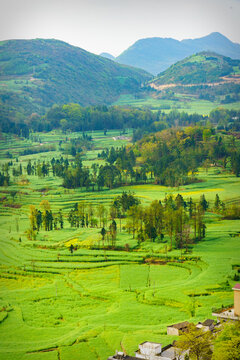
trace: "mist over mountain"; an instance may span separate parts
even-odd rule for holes
[[[214,32],[204,37],[196,39],[188,39],[180,41],[170,38],[162,38],[158,37],[141,39],[136,42],[115,59],[119,63],[129,65],[143,69],[155,75],[156,75],[165,70],[170,66],[178,61],[179,61],[190,55],[203,51],[211,51],[235,59],[240,59],[240,44],[234,43],[223,35],[217,32]]]

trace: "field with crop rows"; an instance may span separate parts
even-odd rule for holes
[[[192,253],[181,256],[180,250],[168,251],[167,243],[144,242],[140,248],[136,248],[137,242],[124,228],[124,219],[122,225],[122,231],[117,234],[117,250],[104,250],[100,243],[100,228],[71,228],[66,215],[76,202],[84,201],[93,205],[103,204],[108,206],[115,197],[128,190],[133,191],[143,204],[148,204],[155,199],[164,199],[166,194],[181,195],[187,200],[190,196],[197,200],[203,193],[211,206],[217,193],[225,203],[240,202],[240,180],[219,168],[210,168],[207,173],[201,169],[198,176],[204,181],[178,188],[169,188],[152,184],[125,187],[109,190],[91,192],[62,188],[62,179],[51,175],[43,178],[25,175],[28,159],[46,161],[61,155],[58,143],[67,136],[56,132],[47,134],[39,134],[41,143],[56,145],[54,151],[22,156],[18,154],[30,146],[40,146],[36,139],[24,140],[12,137],[2,138],[0,142],[1,164],[11,160],[6,158],[8,152],[14,155],[12,159],[15,167],[22,163],[23,175],[15,178],[9,187],[0,187],[0,224],[0,360],[105,360],[117,350],[123,348],[132,355],[140,343],[146,340],[160,342],[166,346],[175,338],[166,334],[166,327],[173,323],[187,320],[195,323],[211,317],[212,309],[233,303],[232,287],[234,274],[240,265],[240,253],[239,220],[222,220],[220,216],[210,212],[206,214],[207,235],[204,240],[193,246]],[[64,229],[49,231],[40,230],[35,240],[28,240],[26,232],[29,226],[29,206],[34,204],[37,208],[42,200],[48,200],[54,213],[62,209],[64,217]],[[97,154],[104,147],[125,145],[128,140],[114,140],[120,131],[112,131],[103,136],[103,132],[91,133],[94,139],[95,147],[83,156],[83,164],[90,167],[93,162],[104,162],[98,159]],[[72,243],[78,245],[78,249],[71,254],[68,247]],[[151,256],[159,260],[155,265],[147,261]],[[10,196],[13,190],[18,191],[15,197]],[[28,177],[29,183],[23,181]]]

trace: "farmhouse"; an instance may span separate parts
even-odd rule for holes
[[[234,292],[234,307],[231,307],[223,309],[218,309],[213,312],[212,315],[217,317],[218,320],[233,321],[239,321],[240,319],[240,285],[238,282],[232,289]]]
[[[180,332],[182,332],[186,331],[188,326],[189,326],[190,323],[188,321],[184,321],[186,322],[183,322],[171,325],[167,327],[167,334],[170,335],[175,335],[179,336],[180,334]]]
[[[135,355],[137,359],[154,360],[183,360],[187,352],[188,351],[184,352],[180,355],[178,349],[172,344],[170,344],[164,347],[162,347],[162,345],[158,343],[150,342],[147,341],[139,345],[139,348]]]
[[[200,329],[201,328],[205,331],[212,331],[214,329],[215,325],[215,321],[211,319],[208,319],[203,322],[200,322],[195,326]]]
[[[174,344],[170,344],[162,348],[162,344],[147,341],[145,342],[140,344],[138,349],[135,354],[135,357],[133,357],[126,355],[122,352],[118,352],[117,350],[115,355],[109,357],[108,360],[137,360],[141,359],[150,360],[183,360],[188,351],[182,352],[181,351],[181,355],[179,355],[180,353],[176,347],[174,347]]]
[[[150,358],[152,359],[161,354],[162,349],[162,345],[158,343],[146,341],[146,342],[141,343],[139,346],[139,348],[135,354],[137,358],[143,359]]]

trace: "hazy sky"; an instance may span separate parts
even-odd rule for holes
[[[104,51],[109,52],[116,56],[140,38],[153,37],[172,37],[177,39],[201,37],[216,31],[220,32],[231,40],[240,43],[240,0],[0,0],[0,40],[11,39],[56,38],[98,54]]]

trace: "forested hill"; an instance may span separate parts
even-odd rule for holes
[[[111,103],[121,94],[126,93],[134,93],[138,91],[142,82],[150,79],[151,75],[142,70],[118,64],[108,59],[95,55],[77,47],[72,46],[62,41],[51,39],[46,40],[42,39],[36,39],[34,40],[9,40],[0,42],[0,102],[2,99],[2,105],[7,104],[11,112],[11,106],[16,106],[16,110],[22,113],[23,108],[25,112],[40,111],[44,108],[49,107],[55,103],[63,103],[72,102],[84,105]]]
[[[180,61],[173,65],[168,69],[163,72],[151,82],[152,86],[157,88],[159,85],[170,84],[178,84],[182,85],[199,84],[211,83],[226,82],[240,82],[240,60],[234,60],[230,58],[219,55],[215,53],[207,52],[202,52],[183,59],[185,60]]]
[[[240,44],[234,43],[220,33],[214,32],[204,37],[196,39],[188,39],[180,41],[170,38],[162,38],[158,37],[141,39],[136,42],[115,59],[120,63],[135,66],[144,69],[152,74],[156,75],[163,71],[173,64],[193,54],[204,51],[211,51],[235,59],[240,59]]]

